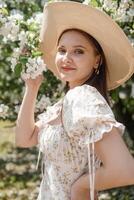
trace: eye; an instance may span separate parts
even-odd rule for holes
[[[84,54],[84,51],[81,49],[75,49],[74,53],[75,52],[77,54]]]
[[[67,51],[63,48],[60,48],[60,46],[57,50],[57,52],[61,54],[65,54],[66,52]]]

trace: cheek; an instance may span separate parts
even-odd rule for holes
[[[78,61],[79,65],[78,64],[79,68],[78,66],[79,72],[80,72],[82,76],[90,74],[92,74],[94,68],[93,65],[94,67],[92,60],[83,59],[85,60],[80,60]]]
[[[90,68],[88,69],[92,69],[94,66],[94,64],[95,60],[93,56],[86,56],[84,60],[83,59],[84,66],[88,66]]]
[[[84,59],[79,59],[76,61],[80,69],[83,69],[87,71],[91,69],[92,69],[93,65],[92,61],[86,58]]]
[[[55,65],[58,66],[61,61],[61,57],[57,54],[56,53],[55,60]]]

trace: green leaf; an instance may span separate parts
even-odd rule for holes
[[[0,14],[8,15],[8,13],[7,9],[3,8],[0,9]]]
[[[34,52],[32,52],[32,56],[35,57],[41,56],[42,54],[42,52],[38,51]]]
[[[28,59],[26,56],[21,56],[19,59],[20,63],[24,65],[27,63]]]
[[[30,24],[28,28],[29,28],[30,31],[34,31],[38,30],[38,28],[36,24],[35,23],[31,23],[33,24]]]
[[[4,36],[2,35],[0,35],[0,39],[1,43],[2,43]]]
[[[17,77],[20,77],[22,69],[22,65],[23,64],[19,63],[15,66],[14,72]]]
[[[91,4],[95,7],[98,7],[98,1],[95,0],[91,0]]]

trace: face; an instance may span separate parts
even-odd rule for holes
[[[93,72],[94,68],[97,68],[99,62],[100,56],[95,54],[95,51],[93,47],[90,43],[88,39],[80,33],[76,31],[68,31],[63,34],[60,39],[59,43],[57,47],[57,51],[55,61],[56,66],[61,79],[65,82],[68,81],[69,83],[70,88],[80,85],[86,81],[91,75]]]

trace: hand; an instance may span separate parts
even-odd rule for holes
[[[22,78],[24,81],[27,88],[35,89],[39,89],[40,86],[44,78],[43,75],[40,75],[38,76],[34,79],[28,78],[30,79],[24,79],[22,76]]]

